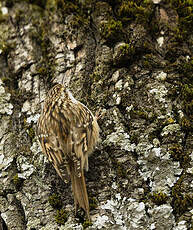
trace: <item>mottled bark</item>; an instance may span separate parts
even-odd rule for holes
[[[127,230],[153,229],[160,230],[165,229],[180,230],[193,229],[193,184],[192,180],[193,176],[193,61],[193,5],[192,1],[139,1],[80,1],[46,0],[13,1],[0,0],[0,7],[0,141],[0,212],[4,229],[14,230],[83,229],[122,229]],[[36,124],[45,95],[54,82],[61,82],[63,78],[70,80],[70,88],[74,96],[94,112],[100,110],[101,116],[99,120],[101,141],[89,160],[89,170],[86,174],[87,186],[90,202],[92,224],[86,221],[82,209],[74,217],[73,200],[70,184],[64,184],[41,151],[35,133]]]

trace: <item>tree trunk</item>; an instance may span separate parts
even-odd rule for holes
[[[146,229],[167,230],[193,229],[193,197],[192,193],[193,185],[193,34],[193,1],[151,0],[123,1],[75,0],[71,1],[59,0],[0,0],[0,7],[0,141],[0,210],[3,229],[15,230],[86,229],[107,229],[142,230]],[[100,110],[100,117],[98,121],[100,128],[100,142],[89,159],[89,170],[85,174],[90,206],[91,222],[87,221],[83,210],[79,210],[75,217],[71,185],[62,181],[41,151],[35,132],[37,120],[46,94],[55,82],[61,82],[65,79],[70,80],[70,89],[73,95],[94,113]]]

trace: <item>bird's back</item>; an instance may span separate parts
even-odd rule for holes
[[[51,161],[60,177],[66,182],[71,177],[71,180],[75,180],[70,176],[74,173],[74,176],[81,177],[83,173],[83,168],[88,169],[88,156],[92,151],[98,140],[99,136],[99,128],[96,119],[89,109],[84,105],[75,99],[67,89],[61,84],[56,84],[48,93],[46,100],[45,100],[43,109],[40,116],[37,127],[37,132],[42,149],[43,152],[47,155],[49,160]]]

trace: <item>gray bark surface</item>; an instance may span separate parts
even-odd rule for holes
[[[180,230],[193,229],[193,70],[193,1],[124,1],[80,1],[46,0],[13,1],[0,0],[0,177],[0,229],[17,230],[30,230],[99,229],[142,230],[146,229],[167,230]],[[70,79],[70,89],[73,95],[95,113],[100,110],[101,117],[99,121],[100,131],[100,142],[89,159],[89,170],[85,173],[91,210],[91,224],[86,220],[83,211],[79,210],[77,216],[74,215],[73,199],[70,184],[64,184],[41,151],[35,132],[36,125],[44,98],[54,82],[61,82],[63,78]]]

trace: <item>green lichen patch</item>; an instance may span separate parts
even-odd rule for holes
[[[130,45],[128,44],[124,44],[120,46],[120,50],[124,55],[128,55],[130,50]]]
[[[122,22],[117,20],[111,19],[110,20],[102,24],[100,29],[102,37],[109,41],[110,42],[114,42],[120,40],[120,37],[123,31],[123,29]]]
[[[126,43],[121,43],[117,45],[114,49],[115,50],[114,55],[114,61],[113,59],[114,65],[118,65],[119,67],[122,66],[127,65],[129,64],[129,60],[132,59],[132,58],[135,53],[135,48],[133,44],[129,43],[130,44]]]
[[[135,109],[134,107],[130,113],[131,118],[134,119],[143,119],[149,122],[152,122],[156,120],[157,116],[157,114],[149,111],[149,109],[138,108],[136,106]]]
[[[161,205],[167,203],[168,197],[169,196],[165,193],[161,192],[153,192],[153,194],[150,194],[150,197],[151,201],[157,205]]]
[[[78,15],[73,15],[72,19],[69,24],[72,29],[79,28],[81,26],[82,26],[86,27],[89,23],[88,19],[81,15],[82,14],[76,14]]]
[[[32,140],[34,139],[36,134],[35,135],[35,131],[34,128],[30,127],[28,130],[28,134]]]
[[[122,1],[121,1],[118,7],[117,12],[118,17],[124,22],[129,22],[133,20],[136,20],[141,23],[149,23],[151,16],[153,12],[153,5],[152,1],[148,0],[139,0],[135,1],[126,0]]]
[[[4,86],[10,85],[12,81],[11,77],[6,76],[2,76],[1,78],[2,82],[6,85]]]
[[[171,117],[169,118],[164,121],[164,125],[174,124],[175,122],[175,120]]]
[[[92,226],[92,224],[89,220],[85,220],[82,225],[83,227],[83,229],[85,229],[90,226]]]
[[[18,176],[18,172],[15,176],[14,175],[12,179],[14,186],[15,184],[15,188],[18,190],[22,187],[23,183],[24,180]]]
[[[55,217],[56,223],[60,225],[64,225],[66,222],[68,218],[68,213],[63,209],[59,209],[61,210],[57,210],[57,213]]]
[[[47,76],[48,72],[46,67],[44,66],[40,66],[42,67],[37,68],[37,72],[42,76]]]
[[[62,206],[62,201],[60,196],[54,193],[55,194],[50,195],[48,200],[49,200],[50,205],[55,209],[60,209]]]
[[[7,56],[11,50],[15,47],[15,46],[14,42],[13,44],[7,43],[9,42],[1,41],[0,39],[0,53],[4,55],[5,56]]]
[[[148,112],[141,110],[134,110],[136,109],[132,110],[130,114],[132,116],[130,117],[134,119],[139,118],[148,120]]]

